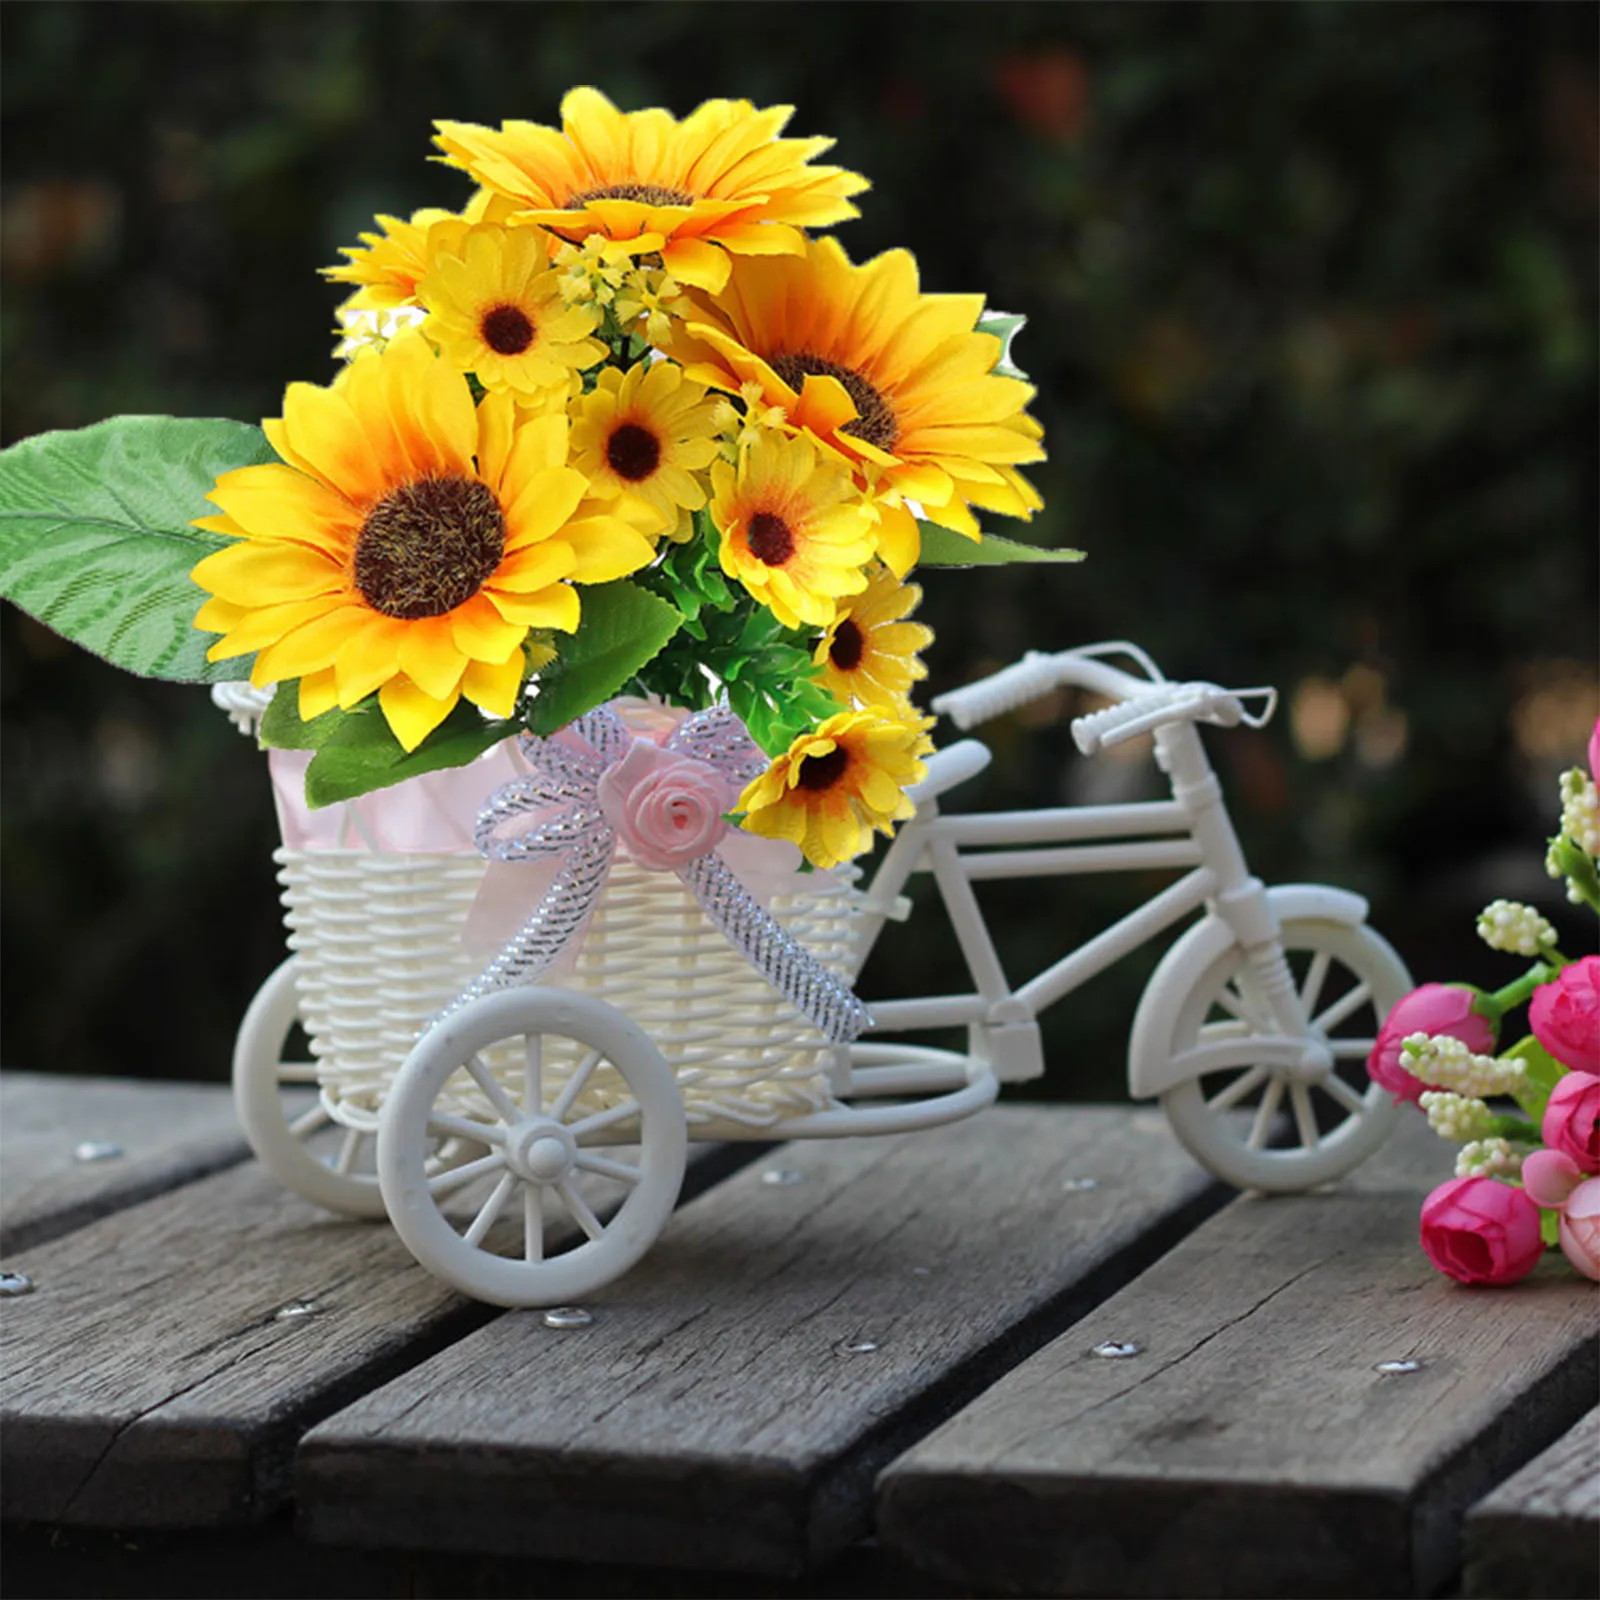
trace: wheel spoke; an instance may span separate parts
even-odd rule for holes
[[[334,1166],[336,1171],[343,1175],[349,1175],[366,1136],[361,1130],[351,1129],[346,1132]]]
[[[1229,1110],[1263,1083],[1268,1076],[1268,1068],[1257,1066],[1243,1073],[1207,1103],[1208,1110],[1218,1112]]]
[[[1323,1012],[1312,1019],[1311,1027],[1326,1034],[1356,1012],[1372,998],[1370,984],[1362,981]]]
[[[436,1197],[446,1195],[496,1171],[503,1169],[505,1164],[501,1153],[494,1152],[443,1172],[428,1179],[429,1192]]]
[[[1234,1017],[1248,1021],[1246,1006],[1242,996],[1231,984],[1225,984],[1215,997],[1214,1004]]]
[[[1335,1074],[1330,1074],[1318,1084],[1323,1092],[1353,1114],[1362,1115],[1368,1108],[1364,1097],[1360,1092]]]
[[[1281,1102],[1284,1087],[1282,1078],[1274,1076],[1269,1081],[1261,1099],[1247,1139],[1248,1148],[1261,1149],[1270,1135],[1271,1125]]]
[[[552,1107],[550,1113],[554,1120],[563,1122],[603,1057],[599,1049],[592,1049],[587,1052],[564,1086]]]
[[[427,1128],[430,1135],[441,1138],[453,1136],[478,1144],[497,1145],[504,1143],[505,1131],[501,1126],[484,1123],[442,1112],[434,1111],[429,1114]]]
[[[507,1171],[478,1212],[464,1236],[465,1242],[470,1246],[478,1246],[496,1220],[519,1181],[516,1175]]]
[[[585,1136],[597,1132],[601,1129],[638,1116],[640,1108],[637,1100],[629,1099],[619,1105],[594,1114],[569,1125],[569,1131],[581,1142]]]
[[[584,1169],[629,1185],[637,1185],[642,1175],[639,1169],[630,1165],[607,1158],[585,1150],[580,1150],[574,1157],[575,1164]]]
[[[524,1188],[524,1260],[530,1263],[541,1262],[544,1256],[543,1207],[542,1197],[538,1187],[530,1184]]]
[[[1372,1037],[1353,1039],[1341,1039],[1328,1042],[1331,1053],[1335,1058],[1365,1061],[1369,1059],[1376,1045],[1376,1039]]]
[[[542,1035],[530,1032],[525,1038],[523,1077],[522,1107],[524,1114],[537,1115],[542,1111],[543,1103],[542,1078]]]
[[[602,1224],[583,1198],[567,1179],[562,1179],[556,1184],[556,1189],[569,1213],[591,1240],[598,1239],[604,1231]]]
[[[1306,1151],[1314,1151],[1320,1147],[1320,1136],[1308,1086],[1302,1083],[1295,1083],[1290,1086],[1290,1097],[1295,1122],[1301,1145]]]
[[[1307,1015],[1313,1014],[1333,958],[1329,951],[1318,950],[1310,964],[1304,984],[1299,994],[1303,1013]]]
[[[325,1107],[319,1102],[289,1124],[289,1131],[298,1139],[303,1140],[329,1124],[331,1117]]]
[[[489,1067],[477,1054],[472,1054],[464,1064],[466,1068],[502,1120],[511,1125],[521,1119],[516,1107]]]

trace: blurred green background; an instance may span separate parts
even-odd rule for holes
[[[933,692],[1037,649],[1131,636],[1173,675],[1282,687],[1285,706],[1270,729],[1210,741],[1255,869],[1265,878],[1330,880],[1361,891],[1417,976],[1501,983],[1516,967],[1473,938],[1475,910],[1495,895],[1531,899],[1560,921],[1573,955],[1594,944],[1541,869],[1560,769],[1577,761],[1596,712],[1596,374],[1597,14],[1593,5],[1510,5],[123,3],[9,0],[1,77],[4,442],[126,411],[255,418],[276,413],[286,381],[330,378],[334,291],[315,274],[379,212],[463,202],[465,180],[429,162],[431,118],[554,121],[564,88],[593,82],[626,109],[727,95],[796,105],[790,133],[837,137],[832,159],[875,181],[841,238],[856,260],[895,245],[916,251],[927,290],[976,291],[1032,319],[1015,352],[1037,383],[1051,461],[1036,474],[1049,508],[1025,536],[1088,550],[1080,568],[925,577]],[[1,634],[4,1065],[37,1070],[223,1078],[240,1012],[283,948],[270,862],[274,828],[262,760],[197,690],[123,678],[6,608]],[[964,803],[983,808],[1153,794],[1147,760],[1071,760],[1062,703],[990,727],[997,763]],[[1054,1097],[1117,1098],[1125,1033],[1149,960],[1130,959],[1047,1017]],[[1078,879],[1011,887],[991,904],[1016,979],[1094,931],[1161,881]],[[894,929],[867,993],[966,987],[948,939]]]

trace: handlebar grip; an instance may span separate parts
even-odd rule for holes
[[[1053,657],[1041,652],[1028,652],[1021,660],[987,677],[934,698],[930,705],[936,713],[947,716],[963,731],[1047,694],[1059,686]]]
[[[1071,726],[1074,742],[1082,754],[1088,755],[1141,734],[1179,715],[1233,727],[1241,718],[1242,710],[1237,697],[1213,684],[1192,682],[1167,685],[1106,709],[1073,720]]]

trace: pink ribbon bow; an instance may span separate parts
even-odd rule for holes
[[[710,920],[769,983],[833,1043],[848,1042],[869,1026],[869,1014],[847,985],[774,920],[716,851],[729,831],[725,815],[747,783],[766,769],[767,759],[726,704],[689,716],[661,742],[635,737],[609,704],[580,717],[556,736],[518,740],[530,772],[496,790],[479,814],[474,837],[480,852],[497,862],[559,861],[555,876],[527,919],[478,978],[441,1015],[448,1015],[482,994],[534,980],[554,966],[587,924],[618,847],[642,868],[675,871]],[[530,816],[535,820],[521,832],[507,832],[507,825]]]

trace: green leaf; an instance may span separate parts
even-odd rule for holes
[[[1085,552],[1074,549],[1032,546],[994,535],[985,535],[981,542],[976,542],[937,524],[918,520],[923,544],[917,565],[937,567],[967,567],[1032,563],[1074,563],[1085,559]]]
[[[208,664],[204,655],[216,638],[191,624],[206,595],[187,576],[197,561],[231,541],[189,525],[193,519],[216,511],[205,499],[221,472],[277,459],[260,429],[233,421],[126,415],[77,430],[33,435],[0,453],[0,595],[62,635],[131,673],[175,681],[216,682],[248,677],[250,658]]]
[[[432,771],[464,765],[521,728],[517,721],[487,720],[464,700],[417,749],[407,754],[394,736],[374,695],[352,710],[330,712],[300,727],[316,731],[313,742],[285,747],[316,749],[305,778],[306,803],[315,810]],[[271,710],[277,709],[290,685],[276,695]]]
[[[625,579],[581,590],[581,623],[572,638],[560,641],[558,658],[539,675],[540,692],[533,704],[528,724],[533,733],[548,736],[621,690],[665,646],[682,625],[683,616],[672,604]]]
[[[1028,320],[1024,315],[987,310],[978,319],[976,331],[997,337],[1003,342],[1001,355],[993,370],[996,375],[1025,380],[1027,375],[1013,360],[1013,345],[1016,337]]]

